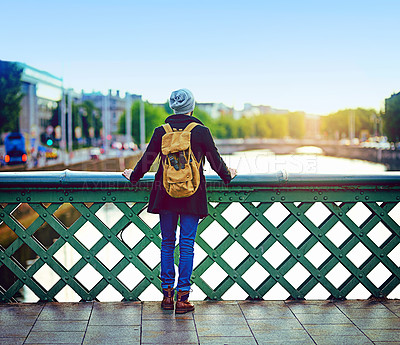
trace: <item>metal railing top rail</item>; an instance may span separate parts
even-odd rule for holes
[[[384,186],[396,187],[400,187],[400,172],[390,172],[370,174],[309,174],[289,173],[285,171],[279,171],[275,173],[263,174],[241,175],[236,176],[226,188],[232,189],[246,187],[260,188],[264,187],[307,186],[369,186],[384,188]],[[7,189],[11,187],[16,188],[24,188],[28,187],[33,188],[41,187],[56,188],[63,188],[76,187],[121,189],[132,187],[129,181],[124,178],[121,173],[105,172],[91,172],[63,170],[65,171],[27,172],[0,172],[0,189]],[[206,175],[207,185],[212,188],[213,186],[220,187],[224,185],[219,177],[215,175]],[[148,173],[140,180],[139,185],[144,187],[151,184],[154,179],[154,173]]]

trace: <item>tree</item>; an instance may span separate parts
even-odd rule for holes
[[[210,129],[213,135],[218,138],[236,138],[238,133],[236,121],[233,118],[231,114],[226,114],[224,115],[219,117],[216,122],[215,124],[210,126],[211,127]]]
[[[361,137],[361,132],[364,130],[368,131],[372,136],[375,131],[375,125],[376,111],[373,109],[356,108],[358,109],[346,109],[321,117],[321,131],[325,133],[329,138],[333,138],[337,139],[341,138],[348,137],[349,133],[349,120],[351,115],[354,114],[355,130],[355,136],[359,138]]]
[[[389,141],[396,141],[396,142],[400,141],[400,93],[392,94],[390,98],[385,99],[385,111],[383,115],[384,127],[384,132],[388,138]]]
[[[147,143],[150,139],[155,128],[163,124],[165,120],[168,115],[164,107],[154,106],[147,102],[144,103],[145,121],[145,140]],[[137,101],[132,104],[131,110],[132,128],[132,135],[134,139],[135,143],[140,143],[140,101]],[[119,118],[118,129],[118,134],[125,134],[126,130],[125,123],[126,115],[125,113]]]
[[[241,117],[241,118],[237,120],[238,132],[238,138],[248,138],[252,136],[253,124],[251,120],[249,118],[245,117]]]
[[[271,133],[270,137],[273,138],[282,138],[287,136],[288,134],[288,121],[287,117],[283,116],[281,115],[283,114],[266,114],[268,115],[264,115],[267,121],[269,127],[271,131]]]
[[[292,112],[287,114],[288,124],[289,136],[292,138],[300,139],[304,138],[306,132],[305,113],[303,112]]]
[[[162,106],[155,106],[147,102],[144,103],[145,117],[145,139],[147,143],[150,139],[152,134],[155,128],[165,123],[166,118],[174,112],[169,108],[168,101]],[[132,126],[132,134],[135,142],[138,143],[140,142],[140,100],[133,103],[131,110]],[[196,107],[194,111],[194,115],[202,121],[204,125],[209,126],[214,122],[208,113],[201,110]],[[124,113],[120,118],[118,124],[118,134],[126,134],[126,114]]]
[[[21,89],[22,82],[21,81],[22,69],[15,63],[0,60],[0,132],[15,131],[19,131],[19,117],[21,109],[21,100],[23,96]]]
[[[272,132],[267,116],[264,114],[260,115],[253,116],[252,120],[253,124],[253,131],[252,135],[253,137],[262,138],[268,138],[272,136]]]
[[[202,110],[197,107],[195,107],[194,112],[194,116],[198,118],[205,126],[209,127],[209,128],[213,126],[214,122],[211,116],[206,111]]]

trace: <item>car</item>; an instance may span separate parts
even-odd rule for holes
[[[26,164],[28,159],[28,158],[25,146],[25,139],[22,133],[16,132],[12,132],[6,136],[4,144],[6,153],[5,151],[4,161],[7,165]]]

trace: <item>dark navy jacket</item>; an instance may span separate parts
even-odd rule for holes
[[[208,215],[206,192],[206,185],[202,167],[200,167],[200,184],[198,189],[192,196],[184,198],[173,198],[166,193],[162,183],[163,169],[161,162],[156,173],[149,200],[148,212],[153,213],[160,213],[160,211],[166,210],[184,214],[192,214],[204,217]],[[169,116],[165,122],[170,124],[172,128],[183,129],[191,122],[196,122],[200,124],[193,129],[191,133],[191,144],[192,150],[198,162],[202,161],[205,156],[212,167],[226,184],[231,181],[231,176],[226,165],[220,156],[209,129],[203,125],[201,121],[193,116],[177,114]],[[156,128],[148,145],[146,150],[134,169],[130,179],[132,183],[136,184],[150,168],[152,164],[160,153],[161,159],[165,159],[161,153],[161,143],[165,130],[161,126]]]

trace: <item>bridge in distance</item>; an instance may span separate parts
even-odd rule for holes
[[[271,139],[249,138],[247,139],[216,139],[215,142],[221,154],[232,154],[233,152],[253,150],[263,149],[267,149],[277,154],[292,154],[296,153],[296,149],[307,146],[312,146],[320,148],[324,155],[338,157],[353,159],[359,159],[387,165],[387,170],[400,170],[400,149],[395,150],[369,147],[364,147],[357,145],[344,145],[335,140],[298,139]]]

